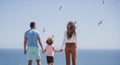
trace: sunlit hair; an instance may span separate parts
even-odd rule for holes
[[[74,33],[75,36],[76,32],[76,28],[75,24],[71,21],[69,23],[68,21],[67,28],[67,38],[70,39]]]
[[[46,42],[48,45],[52,45],[54,41],[52,37],[49,37],[46,41]]]

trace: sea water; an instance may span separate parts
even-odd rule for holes
[[[77,65],[120,65],[120,50],[87,50],[79,49],[81,50],[77,50]],[[29,65],[27,64],[28,62],[27,57],[25,54],[24,56],[23,49],[0,49],[0,65]],[[56,53],[55,54],[55,58],[54,63],[55,61],[54,65],[66,65],[65,55],[64,52],[58,52]],[[41,61],[42,65],[47,65],[46,59],[46,55],[44,53],[44,56],[41,52]],[[35,65],[36,65],[36,61],[34,59],[32,64]]]

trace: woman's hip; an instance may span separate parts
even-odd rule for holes
[[[65,48],[66,49],[76,49],[76,43],[66,43]]]

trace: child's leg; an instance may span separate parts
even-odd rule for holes
[[[48,65],[51,65],[51,63],[48,63]]]
[[[32,60],[28,60],[28,65],[32,65]]]
[[[54,65],[53,61],[51,64],[52,65]]]
[[[36,59],[37,65],[41,65],[39,58],[37,61]]]
[[[48,63],[48,65],[54,65],[54,63]]]

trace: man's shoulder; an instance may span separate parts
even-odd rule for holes
[[[38,33],[38,30],[35,29],[34,32]]]
[[[25,33],[28,33],[30,30],[31,29],[27,30],[26,29]]]
[[[39,36],[39,34],[38,30],[34,30],[34,33],[38,34]]]

